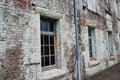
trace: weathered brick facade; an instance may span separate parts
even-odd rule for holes
[[[75,36],[75,30],[73,22],[73,12],[72,1],[54,0],[0,0],[0,80],[34,80],[38,79],[39,80],[55,79],[55,80],[59,79],[63,80],[64,79],[70,79],[74,78],[74,67],[75,69],[74,62],[74,56]],[[57,67],[54,69],[49,70],[45,71],[42,71],[41,62],[41,51],[40,44],[41,46],[41,41],[40,32],[41,34],[40,27],[40,17],[41,17],[44,16],[51,18],[57,19],[57,30],[56,32],[57,36],[56,49],[57,49],[56,56]]]
[[[73,5],[73,0],[0,0],[0,80],[76,80],[76,68],[75,59],[76,61],[75,54],[75,44],[76,40],[75,39],[75,33]],[[119,50],[120,44],[120,21],[116,5],[116,0],[92,0],[90,1],[93,1],[94,5],[90,5],[89,2],[90,0],[76,0],[77,4],[76,6],[77,8],[77,12],[79,31],[79,43],[80,47],[79,48],[81,52],[81,69],[82,79],[102,70],[110,66],[119,62],[120,58],[120,48]],[[43,70],[42,66],[41,65],[42,61],[41,60],[41,34],[41,17],[45,17],[56,20],[56,29],[55,50],[56,59],[55,57],[56,66],[55,68]],[[89,36],[88,27],[92,27],[95,31],[94,36],[95,42],[94,46],[95,46],[94,50],[95,54],[95,59],[90,59],[89,41],[88,40]],[[111,56],[109,50],[108,37],[108,32],[112,32],[113,51],[112,55]]]
[[[86,1],[81,4],[84,4],[83,7],[85,9],[81,10],[81,14],[82,13],[80,18],[81,26],[81,35],[82,43],[81,47],[83,59],[84,69],[84,76],[87,77],[103,70],[119,62],[119,57],[120,53],[119,48],[120,50],[120,34],[119,15],[118,11],[119,7],[117,7],[117,3],[116,0],[91,0],[91,3],[90,0],[83,1]],[[89,29],[90,28],[94,29],[94,42],[93,42],[90,43],[89,38],[90,34]],[[94,46],[94,51],[91,51],[95,54],[92,54],[92,58],[91,55],[90,48],[92,46],[93,48]],[[112,45],[111,47],[109,42],[110,42],[109,38],[110,32],[112,37],[111,40],[111,45]],[[91,4],[95,4],[96,5],[91,5]],[[93,44],[90,46],[91,43]],[[112,52],[109,51],[113,50],[112,51]]]

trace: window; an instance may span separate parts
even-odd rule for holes
[[[95,44],[95,32],[94,28],[92,28],[88,27],[88,33],[89,45],[89,54],[91,59],[95,59],[95,49],[96,51]]]
[[[120,11],[120,0],[116,0],[117,7],[118,15]]]
[[[95,0],[87,0],[87,5],[88,9],[93,10],[91,11],[95,11]]]
[[[56,36],[55,29],[55,22],[57,21],[45,18],[41,18],[41,63],[42,61],[41,66],[43,67],[55,65],[55,34]]]
[[[120,33],[119,35],[119,44],[120,42]]]
[[[120,33],[119,35],[119,44],[120,42]]]
[[[110,55],[113,55],[113,45],[112,36],[112,32],[109,31],[108,34],[108,44]]]

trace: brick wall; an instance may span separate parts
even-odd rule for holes
[[[29,51],[29,55],[30,57],[32,53],[37,51],[34,51],[37,47],[34,42],[35,42],[36,38],[35,34],[35,30],[32,26],[28,25],[30,24],[31,14],[30,16],[32,9],[30,8],[32,8],[29,1],[25,0],[1,0],[0,3],[0,26],[1,24],[0,29],[0,79],[5,80],[26,80],[24,79],[31,80],[26,78],[30,76],[36,76],[31,74],[33,73],[32,72],[27,73],[26,65],[36,65],[40,63],[40,60],[36,62],[34,63],[30,62],[30,59],[26,58],[25,59],[26,55]],[[26,33],[26,31],[29,29],[31,29],[31,32]],[[27,36],[31,36],[30,35],[34,37],[28,38],[26,39]],[[26,49],[24,49],[24,45],[27,46]],[[28,45],[31,43],[31,46]],[[24,60],[27,59],[27,62]],[[28,61],[29,63],[29,64],[27,63]],[[29,44],[24,44],[27,43]],[[33,80],[33,77],[32,78],[32,80]],[[29,35],[26,35],[27,34]],[[35,46],[32,46],[33,45]],[[27,52],[26,51],[27,49]],[[39,58],[39,55],[38,56]]]
[[[74,62],[75,58],[74,52],[75,44],[75,30],[73,22],[73,13],[72,0],[70,1],[56,0],[9,0],[0,0],[0,79],[3,80],[34,80],[38,79],[41,80],[40,74],[51,72],[49,73],[54,75],[53,76],[56,74],[54,70],[43,72],[41,66],[41,59],[40,40],[40,19],[41,13],[38,11],[36,11],[36,6],[40,8],[46,9],[48,10],[56,13],[62,15],[62,18],[59,19],[59,26],[57,30],[58,40],[58,44],[57,42],[58,48],[57,56],[58,58],[58,62],[59,68],[55,71],[57,71],[61,74],[58,74],[58,78],[56,76],[55,79],[60,79],[70,79],[68,80],[75,78],[74,76],[75,72],[75,66]],[[45,74],[44,77],[48,77]],[[45,15],[43,16],[47,16],[49,15]]]

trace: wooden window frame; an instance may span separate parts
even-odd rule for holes
[[[42,64],[41,64],[41,67],[42,67],[42,71],[49,70],[49,69],[54,69],[54,68],[57,68],[56,62],[57,60],[56,60],[56,52],[57,52],[57,49],[56,49],[57,46],[56,43],[57,43],[57,34],[56,34],[56,28],[57,26],[56,26],[56,23],[57,21],[53,19],[50,18],[43,17],[39,19],[42,21],[42,20],[46,19],[46,21],[50,22],[49,21],[52,21],[53,24],[53,26],[52,26],[54,28],[53,31],[43,31],[41,30],[41,36],[48,36],[49,39],[49,43],[48,46],[49,46],[49,54],[48,57],[49,57],[49,65],[45,66],[45,61],[44,61],[44,66],[42,66]],[[52,50],[50,48],[51,48],[51,44],[50,44],[51,42],[50,42],[50,37],[53,36],[54,39],[54,42],[53,43],[55,44],[53,46],[54,47],[54,53],[53,56],[50,54],[51,52],[50,51]],[[51,62],[52,59],[51,58],[54,57],[54,62],[55,62],[55,64],[53,64]],[[41,63],[42,63],[42,57],[44,57],[45,60],[45,55],[44,56],[41,54]],[[41,45],[41,46],[45,46],[45,45]],[[45,54],[45,52],[44,53]],[[44,40],[43,40],[44,41]],[[52,64],[52,65],[51,64]]]

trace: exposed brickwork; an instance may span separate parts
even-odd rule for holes
[[[55,0],[0,0],[0,79],[3,80],[36,80],[38,75],[37,76],[38,71],[41,75],[43,72],[41,66],[41,62],[40,39],[40,13],[36,11],[36,7],[42,8],[45,9],[58,13],[62,15],[62,19],[60,19],[60,27],[58,25],[58,30],[61,29],[59,30],[61,31],[57,31],[58,39],[59,42],[55,44],[59,44],[58,48],[58,52],[56,53],[58,58],[58,67],[61,69],[65,67],[68,68],[64,70],[68,72],[57,70],[61,72],[58,72],[63,76],[57,76],[59,77],[55,79],[59,79],[61,78],[63,80],[70,79],[68,80],[72,79],[75,73],[75,66],[74,62],[75,58],[73,55],[74,51],[72,46],[71,48],[71,45],[75,45],[75,38],[74,40],[75,34],[73,34],[75,30],[73,24],[73,5],[72,0],[71,1]],[[68,45],[66,46],[62,44],[66,42],[69,42],[65,45]],[[55,75],[51,72],[54,72],[54,69],[49,73]],[[67,54],[66,57],[65,57],[61,55]],[[65,34],[64,35],[64,30],[67,30]],[[41,80],[41,76],[40,78],[38,76],[38,80],[39,79]],[[69,51],[67,51],[65,50],[69,49]],[[65,62],[60,62],[61,60]],[[48,15],[43,15],[46,16]],[[69,53],[70,50],[70,55]],[[67,37],[67,41],[66,39]],[[63,48],[63,52],[62,50]]]
[[[84,63],[82,63],[86,66],[84,66],[85,76],[89,76],[104,69],[109,67],[109,66],[113,65],[119,61],[119,50],[120,44],[118,35],[120,34],[119,31],[118,32],[120,26],[118,25],[119,21],[118,17],[119,17],[118,13],[117,12],[116,1],[112,0],[111,1],[107,0],[97,0],[99,1],[93,0],[93,3],[90,5],[96,10],[93,10],[88,7],[89,2],[86,2],[90,0],[83,0],[82,2],[84,3],[83,8],[81,11],[80,21],[81,25],[81,35],[82,43],[81,47],[82,51],[82,55],[84,56]],[[88,27],[91,27],[95,29],[95,44],[94,51],[96,47],[96,50],[95,55],[96,53],[95,59],[97,60],[91,60],[90,55],[89,47],[90,47],[89,41],[88,38],[89,40],[88,34],[89,36]],[[110,55],[109,46],[110,45],[108,39],[108,32],[112,32],[112,43],[113,50],[112,54],[113,56]],[[89,67],[89,63],[93,62],[91,61],[99,61],[100,63],[101,64],[91,67]],[[95,6],[93,6],[91,5],[95,4]]]
[[[0,0],[0,79],[3,80],[37,80],[35,79],[42,80],[46,79],[57,80],[76,80],[76,69],[75,40],[75,33],[73,5],[73,0]],[[118,24],[118,20],[114,5],[113,4],[114,0],[109,1],[105,0],[100,0],[96,2],[96,0],[95,1],[96,5],[95,6],[97,7],[94,7],[95,11],[90,10],[87,5],[88,4],[87,0],[76,0],[77,4],[77,16],[79,31],[79,49],[81,52],[80,56],[82,57],[81,62],[81,74],[84,75],[83,77],[93,74],[116,63],[120,60],[119,49],[120,44],[118,41],[118,34],[120,34]],[[55,50],[56,48],[56,67],[52,69],[43,71],[43,69],[41,66],[41,38],[40,36],[41,32],[40,25],[40,18],[42,17],[46,17],[51,18],[57,20],[56,33],[56,37],[57,37],[55,45],[56,45]],[[88,29],[88,26],[95,28],[96,50],[96,56],[99,64],[93,67],[89,67],[90,60],[89,53]],[[114,55],[112,56],[113,60],[110,60],[110,56],[108,46],[109,45],[107,39],[108,39],[107,32],[107,31],[111,31],[113,34],[113,41]],[[52,75],[52,77],[47,75],[48,73]]]
[[[28,2],[20,0],[19,1],[17,0],[1,0],[0,3],[0,8],[1,12],[0,15],[1,19],[0,26],[1,24],[0,33],[0,48],[1,46],[0,55],[0,79],[3,80],[24,80],[26,79],[25,74],[26,76],[26,72],[24,62],[24,54],[22,48],[23,36],[26,29],[26,27],[28,27],[29,20],[29,16],[25,15],[26,11],[25,10],[27,5],[26,3]],[[17,9],[20,9],[18,13]],[[16,2],[17,1],[19,2]]]
[[[0,77],[2,80],[15,80],[13,79],[20,80],[25,80],[25,76],[24,78],[25,72],[24,73],[25,70],[23,66],[23,55],[22,51],[19,46],[15,46],[17,47],[14,47],[11,49],[6,50],[5,54],[5,58],[2,59],[2,65],[0,73],[1,76]]]

